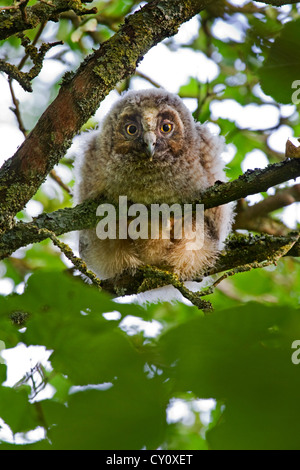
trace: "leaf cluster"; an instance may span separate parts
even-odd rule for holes
[[[209,316],[202,316],[197,308],[179,304],[172,305],[163,303],[142,307],[136,304],[116,303],[92,286],[87,285],[65,274],[40,272],[30,276],[24,293],[0,298],[0,321],[1,337],[8,349],[22,342],[25,346],[42,345],[50,352],[50,365],[33,369],[13,389],[5,385],[5,365],[1,363],[0,415],[12,432],[23,437],[22,449],[150,449],[160,447],[164,449],[299,449],[298,423],[300,416],[298,394],[300,377],[297,365],[292,362],[292,343],[300,334],[300,311],[288,305],[272,307],[255,302],[223,309]],[[168,419],[169,408],[174,398],[187,400],[193,418],[189,424]],[[126,330],[126,319],[130,316],[150,324],[154,319],[161,324],[161,333],[153,338],[144,333]],[[203,423],[195,405],[197,397],[215,400],[215,408],[211,415],[209,425]],[[26,444],[26,433],[38,427],[43,430],[36,442]],[[0,449],[19,447],[3,437]],[[39,393],[48,386],[48,398],[39,398]],[[106,312],[114,312],[110,319]]]

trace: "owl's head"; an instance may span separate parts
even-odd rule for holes
[[[104,122],[102,130],[102,137],[109,136],[110,154],[128,161],[147,164],[148,162],[159,163],[172,163],[182,155],[188,145],[192,144],[197,137],[196,128],[192,115],[178,96],[161,89],[134,91],[127,92],[114,106]]]

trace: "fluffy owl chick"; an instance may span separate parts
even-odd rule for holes
[[[103,123],[100,131],[94,131],[89,134],[82,157],[77,159],[75,196],[78,203],[101,194],[107,201],[117,204],[120,196],[127,196],[129,202],[148,205],[155,204],[181,204],[194,202],[203,190],[214,184],[218,180],[225,181],[224,166],[220,156],[223,149],[223,139],[212,135],[206,126],[195,122],[191,114],[179,97],[162,89],[127,92],[112,108]],[[80,231],[79,246],[80,255],[86,262],[88,267],[103,279],[117,276],[127,269],[134,270],[141,265],[148,264],[169,269],[176,273],[184,280],[190,279],[214,264],[224,240],[230,229],[232,217],[232,209],[228,204],[205,211],[201,243],[190,245],[196,225],[196,219],[184,230],[179,238],[175,237],[175,218],[170,218],[169,227],[173,236],[163,239],[164,228],[159,224],[159,238],[137,239],[109,239],[98,239],[96,229]]]

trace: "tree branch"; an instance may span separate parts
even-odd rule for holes
[[[249,170],[242,175],[237,179],[227,183],[218,182],[213,186],[209,188],[202,194],[200,199],[196,203],[204,204],[206,210],[207,209],[232,202],[250,195],[256,194],[260,192],[265,192],[271,187],[296,178],[300,176],[300,160],[295,158],[296,159],[287,159],[282,162],[268,165],[266,168],[262,169]]]
[[[241,272],[249,270],[249,265],[260,267],[265,260],[270,264],[278,259],[279,255],[298,257],[300,256],[299,232],[291,232],[287,237],[275,237],[266,235],[262,236],[255,236],[251,235],[245,236],[234,236],[227,241],[225,249],[220,256],[214,267],[209,270],[201,277],[192,280],[200,282],[203,278],[230,270],[229,276],[233,272]],[[154,275],[149,277],[149,273],[152,269],[142,267],[138,268],[134,276],[125,273],[116,280],[112,279],[103,280],[101,284],[103,289],[115,295],[130,295],[139,293],[151,289],[170,284],[170,278],[161,276],[155,279]],[[201,297],[212,292],[210,288],[200,294]],[[171,283],[177,288],[177,284]],[[188,297],[182,292],[184,296]]]
[[[86,201],[73,208],[66,208],[55,211],[51,213],[44,213],[32,220],[34,221],[27,223],[19,222],[10,230],[4,233],[0,238],[0,259],[6,258],[19,248],[32,243],[40,242],[48,237],[46,233],[42,231],[38,232],[36,228],[48,230],[58,236],[71,231],[92,228],[96,226],[97,221],[96,212],[98,205],[104,201],[100,199],[92,201]]]
[[[216,264],[205,274],[208,276],[232,269],[237,267],[255,262],[260,263],[266,260],[273,259],[280,250],[283,250],[294,241],[296,242],[288,252],[284,253],[284,256],[300,257],[300,249],[299,232],[290,232],[290,234],[286,236],[282,236],[278,237],[266,235],[244,235],[234,236],[228,239],[226,243],[225,250],[220,256]]]
[[[296,185],[279,190],[273,195],[251,206],[248,205],[245,200],[240,200],[236,218],[235,217],[234,229],[244,229],[276,235],[286,235],[291,230],[281,222],[270,217],[270,213],[300,201],[300,184],[296,184]]]
[[[54,245],[56,245],[61,251],[73,264],[75,268],[76,268],[87,277],[89,278],[91,282],[95,285],[101,290],[101,282],[93,272],[87,268],[86,263],[81,259],[75,256],[69,246],[59,240],[54,233],[48,230],[44,229],[45,228],[40,229],[36,226],[37,233],[46,235],[46,237],[51,239]]]
[[[52,0],[48,2],[39,2],[30,7],[27,7],[28,0],[21,0],[20,2],[8,7],[0,7],[0,16],[1,20],[0,27],[0,40],[5,39],[12,35],[22,31],[35,28],[40,23],[51,20],[52,21],[57,22],[61,13],[66,11],[73,10],[78,15],[97,13],[97,8],[85,9],[81,3],[89,3],[93,0],[86,0],[83,2],[80,0]]]
[[[13,226],[13,219],[17,212],[21,210],[37,190],[55,164],[61,159],[70,145],[73,137],[87,120],[97,109],[99,104],[121,79],[133,74],[137,65],[149,49],[165,38],[173,35],[177,32],[180,25],[194,16],[207,6],[213,0],[153,0],[134,14],[128,17],[118,33],[116,34],[83,62],[74,76],[66,75],[57,97],[40,118],[37,124],[13,157],[6,161],[0,171],[0,230],[6,230]]]
[[[267,198],[263,200],[252,206],[248,207],[247,211],[248,217],[255,217],[265,215],[296,202],[300,201],[300,183],[295,185],[278,191],[274,195]]]
[[[42,68],[43,64],[43,60],[45,56],[49,49],[57,45],[61,45],[63,43],[60,41],[53,43],[43,43],[38,51],[31,43],[30,45],[30,40],[22,35],[21,40],[26,52],[32,60],[34,65],[32,67],[28,72],[21,72],[20,67],[17,67],[1,59],[0,60],[0,71],[6,72],[11,79],[15,79],[22,86],[25,91],[32,92],[31,82],[40,72]]]
[[[92,201],[86,201],[73,208],[69,208],[61,209],[51,213],[45,213],[33,219],[33,222],[27,223],[19,222],[10,230],[3,234],[0,240],[0,259],[8,257],[17,249],[31,243],[39,242],[48,237],[43,233],[37,233],[36,227],[46,229],[54,233],[58,236],[64,233],[72,231],[86,229],[95,227],[97,223],[96,210],[99,204],[106,202],[103,198],[99,197]],[[249,170],[234,181],[225,183],[218,182],[213,186],[204,191],[199,199],[193,204],[204,204],[205,209],[211,208],[243,198],[247,196],[261,192],[267,191],[268,188],[300,176],[300,159],[287,159],[282,162],[270,165],[263,169]]]

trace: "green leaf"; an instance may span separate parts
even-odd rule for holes
[[[162,440],[165,426],[165,405],[160,385],[154,380],[146,379],[141,372],[129,381],[118,381],[108,390],[88,390],[75,393],[69,398],[68,407],[63,409],[50,433],[50,438],[54,449],[108,449],[140,449],[144,446],[150,448],[157,447]]]
[[[272,96],[278,102],[288,104],[292,104],[292,95],[294,91],[292,85],[295,80],[299,80],[300,74],[300,37],[299,33],[300,25],[300,18],[285,24],[280,35],[276,38],[274,43],[271,47],[268,57],[259,71],[261,86],[265,94]]]
[[[66,374],[72,382],[77,384],[100,383],[112,380],[116,376],[122,375],[126,364],[131,364],[131,373],[142,367],[141,360],[133,348],[128,338],[118,327],[120,321],[108,321],[103,317],[103,313],[110,312],[117,310],[123,315],[145,314],[145,310],[137,305],[118,304],[96,288],[81,281],[60,273],[37,272],[30,277],[24,294],[20,295],[12,295],[5,299],[0,299],[0,310],[6,312],[6,321],[8,321],[8,316],[20,311],[27,315],[26,332],[20,337],[26,345],[43,345],[49,350],[53,350],[51,358],[52,364],[56,371]]]
[[[182,391],[191,391],[200,398],[215,398],[225,403],[225,410],[219,424],[208,432],[208,439],[211,447],[215,449],[277,449],[300,448],[297,429],[300,417],[299,392],[300,384],[300,369],[291,361],[292,352],[291,345],[294,340],[300,337],[300,312],[287,307],[270,307],[253,302],[243,306],[219,312],[207,317],[195,319],[171,330],[162,336],[160,345],[167,362],[173,369],[172,375],[176,389]]]
[[[2,358],[1,357],[0,355],[0,384],[1,384],[6,381],[7,366],[5,364],[1,363]],[[1,350],[0,353],[1,355]]]
[[[181,97],[188,98],[199,98],[201,88],[203,85],[196,79],[190,76],[188,84],[187,82],[187,84],[180,87],[179,94]]]
[[[7,387],[0,387],[0,415],[7,425],[9,425],[13,433],[20,432],[25,432],[33,429],[40,424],[38,421],[38,415],[34,405],[28,402],[28,389],[24,388],[17,390]]]
[[[116,0],[118,1],[114,1],[110,2],[109,6],[104,9],[102,13],[103,14],[108,17],[113,18],[119,18],[126,14],[131,7],[132,7],[133,1],[131,0]]]

